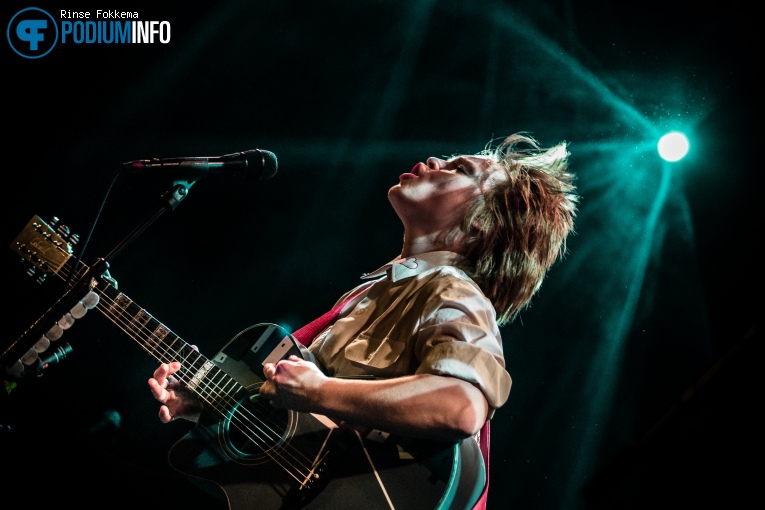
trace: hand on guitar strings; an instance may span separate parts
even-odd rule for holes
[[[153,377],[148,380],[148,384],[155,399],[163,404],[160,408],[158,416],[162,423],[167,423],[180,418],[195,422],[199,419],[201,412],[201,404],[196,398],[174,375],[181,367],[180,362],[162,363],[153,373]]]
[[[318,389],[329,379],[316,365],[297,356],[292,355],[285,359],[281,360],[276,363],[266,363],[263,367],[264,375],[266,379],[259,389],[260,395],[270,400],[271,406],[305,412],[311,412],[316,411],[313,403],[316,399]]]

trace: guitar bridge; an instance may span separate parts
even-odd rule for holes
[[[300,491],[312,489],[314,485],[319,483],[325,470],[326,466],[325,460],[329,452],[324,452],[307,474],[303,481],[299,486]]]

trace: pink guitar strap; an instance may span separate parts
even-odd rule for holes
[[[472,510],[485,510],[487,506],[488,491],[489,485],[489,461],[490,439],[490,421],[486,421],[480,431],[479,436],[479,445],[483,458],[486,471],[486,482],[484,488],[480,497],[474,506]]]
[[[333,321],[335,320],[341,311],[349,302],[366,289],[362,289],[360,292],[353,294],[345,300],[321,316],[292,333],[292,336],[299,342],[304,345],[309,345],[314,338]]]
[[[335,320],[343,308],[361,292],[352,295],[342,302],[321,316],[292,333],[292,336],[299,342],[304,345],[309,345],[313,338],[326,328],[331,322]],[[487,501],[489,484],[489,459],[490,433],[489,420],[483,426],[479,434],[479,447],[483,458],[486,471],[486,482],[481,495],[472,510],[485,510]]]

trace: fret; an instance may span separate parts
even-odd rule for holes
[[[222,371],[220,371],[222,381],[218,385],[219,393],[226,397],[232,397],[240,391],[241,387],[234,379],[230,377]]]
[[[182,350],[187,344],[176,335],[174,333],[173,336],[172,341],[166,341],[165,346],[166,352],[173,352],[172,360],[176,360],[180,355]],[[177,347],[175,346],[180,340],[181,345]]]
[[[132,304],[132,300],[122,293],[120,292],[117,296],[108,306],[109,311],[115,315],[125,315],[128,307]]]
[[[197,391],[197,387],[203,380],[207,374],[215,365],[211,361],[207,360],[197,372],[193,374],[187,385],[192,391]]]
[[[180,361],[190,378],[187,384],[188,388],[200,395],[220,399],[230,398],[242,390],[238,383],[164,325],[156,320],[151,314],[136,304],[126,295],[120,292],[112,285],[106,283],[99,286],[102,295],[106,297],[100,304],[103,312],[139,343],[160,362]]]
[[[136,332],[141,332],[145,331],[147,325],[153,318],[150,314],[143,309],[139,309],[137,313],[133,316],[132,320],[128,323],[127,328],[132,330]]]
[[[179,360],[182,364],[187,365],[193,367],[199,363],[201,358],[204,364],[204,358],[198,351],[193,349],[188,343],[184,343],[182,350],[184,352],[178,352],[179,356]],[[194,359],[191,359],[193,355]]]
[[[237,382],[227,374],[221,370],[216,366],[212,366],[216,370],[209,374],[208,389],[210,396],[214,396],[217,401],[222,401],[232,396],[242,389]]]
[[[158,324],[157,328],[153,330],[147,339],[146,339],[144,343],[150,351],[155,351],[159,345],[163,342],[164,338],[171,332],[161,324]]]

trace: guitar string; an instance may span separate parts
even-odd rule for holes
[[[100,303],[96,306],[101,313],[131,337],[141,333],[148,334],[139,343],[143,349],[161,362],[182,361],[175,356],[167,356],[168,352],[172,354],[181,354],[180,350],[173,352],[170,345],[163,342],[164,338],[157,338],[154,333],[161,328],[168,334],[175,336],[174,344],[179,339],[188,354],[197,354],[197,360],[204,359],[209,371],[216,371],[223,379],[228,378],[236,393],[243,391],[242,386],[180,338],[144,310],[138,309],[143,313],[147,323],[154,321],[159,326],[151,331],[140,325],[138,330],[129,326],[137,323],[133,320],[123,321],[124,311],[131,305],[138,306],[127,296],[105,282],[106,288],[102,289],[98,286],[94,288],[103,299],[104,304]],[[225,391],[225,398],[219,398],[218,384],[211,388],[204,378],[195,385],[194,391],[224,419],[228,419],[248,439],[257,447],[260,439],[248,425],[250,423],[258,428],[258,421],[264,426],[259,430],[277,445],[281,436],[278,431],[270,428],[267,422],[251,413],[248,407],[242,406]],[[314,471],[311,460],[303,452],[292,447],[288,441],[281,449],[292,457],[286,465],[278,460],[276,455],[260,445],[261,450],[286,472],[302,485]],[[192,385],[193,381],[192,373],[182,362],[179,379],[187,385]],[[126,301],[125,307],[115,305],[116,301],[106,293],[110,288]],[[156,338],[165,349],[164,352],[152,347],[149,338]],[[239,416],[243,407],[251,417],[251,422],[242,421]],[[228,412],[218,403],[227,403],[232,412]],[[69,277],[60,270],[59,277]],[[115,315],[114,310],[121,310],[123,312]],[[71,271],[66,263],[63,267]],[[88,269],[81,266],[80,270],[84,271]],[[279,459],[283,458],[280,454]]]
[[[263,452],[284,468],[287,473],[292,474],[290,468],[300,471],[309,467],[297,466],[295,462],[301,462],[286,445],[283,449],[292,454],[292,458],[277,457],[267,446],[263,439],[269,440],[278,445],[281,435],[269,427],[262,414],[258,417],[251,413],[248,407],[239,405],[238,401],[232,399],[230,393],[239,394],[243,388],[234,380],[229,378],[230,384],[235,391],[225,391],[222,396],[220,391],[206,382],[210,377],[210,372],[216,372],[219,376],[224,373],[176,335],[172,334],[174,338],[172,344],[168,344],[165,340],[167,336],[161,339],[158,345],[164,348],[164,352],[150,346],[155,342],[145,343],[150,349],[161,353],[157,356],[160,362],[180,361],[182,366],[181,374],[175,373],[181,381],[185,383],[218,413],[221,418],[227,419],[255,445],[260,448]],[[200,374],[200,369],[194,370],[187,368],[188,356],[195,356],[197,361],[203,359],[202,367],[207,367],[207,374],[203,374],[202,378],[198,380],[194,374]],[[148,333],[148,338],[155,337],[152,331],[142,327],[137,329],[125,326],[123,321],[122,328],[125,332]],[[188,355],[183,355],[180,349],[173,349],[173,343],[181,342]],[[117,323],[125,316],[121,314],[112,314],[113,322]],[[240,419],[249,414],[251,419],[247,422]],[[166,333],[173,333],[160,325]],[[281,460],[291,461],[284,465]],[[196,365],[196,360],[191,362],[192,366]],[[130,299],[123,295],[124,299]],[[250,427],[254,426],[258,431]]]
[[[106,289],[96,288],[103,298],[104,306],[98,309],[121,329],[131,336],[138,336],[141,341],[139,345],[161,362],[168,362],[177,360],[181,351],[173,352],[174,356],[167,356],[167,352],[171,352],[171,346],[167,342],[163,342],[164,338],[160,338],[155,335],[155,331],[161,330],[165,332],[165,337],[172,332],[148,314],[144,314],[145,324],[153,320],[157,323],[158,327],[142,338],[138,334],[143,333],[130,325],[138,325],[134,317],[126,323],[123,319],[129,306],[135,303],[129,298],[112,287],[107,285]],[[215,396],[221,392],[211,391],[209,387],[203,384],[197,384],[197,393],[215,409],[224,419],[228,416],[217,403],[226,401]],[[122,295],[123,302],[118,306],[115,300],[106,293],[111,289],[118,294],[118,298]],[[186,383],[191,383],[193,378],[180,373],[180,377],[186,378]],[[196,352],[188,345],[188,353]],[[156,346],[164,348],[164,352],[159,351]],[[181,340],[178,336],[173,334],[176,340]],[[191,372],[184,367],[186,374]]]
[[[200,373],[187,368],[188,355],[195,355],[197,360],[204,357],[157,321],[158,328],[150,331],[144,327],[136,329],[132,320],[126,324],[123,319],[132,302],[126,295],[119,293],[118,297],[123,299],[123,303],[118,303],[105,292],[98,289],[105,298],[105,302],[111,301],[111,305],[103,312],[126,333],[147,334],[142,345],[149,352],[160,352],[155,356],[160,362],[181,361],[183,369],[178,375],[180,380],[187,384],[224,419],[228,419],[234,424],[236,429],[243,433],[255,446],[259,448],[299,482],[301,475],[296,475],[290,470],[311,472],[309,467],[297,465],[307,460],[296,459],[293,452],[292,458],[277,457],[265,445],[265,439],[277,444],[281,436],[278,432],[268,428],[268,422],[249,413],[250,409],[239,405],[237,401],[230,398],[230,390],[225,392],[225,398],[221,398],[220,391],[205,383],[213,370],[219,375],[224,373],[206,359],[202,365],[207,364],[208,372],[195,386],[193,373]],[[185,357],[179,349],[173,350],[173,343],[180,341],[187,353]],[[243,389],[234,380],[230,379],[235,391],[232,393],[238,393]],[[159,339],[154,333],[160,329],[166,334]],[[251,421],[241,421],[245,414],[250,414]],[[168,334],[172,334],[174,338],[171,344],[167,343]],[[292,453],[290,448],[286,446],[282,448],[288,453]],[[163,352],[153,346],[165,348]],[[147,323],[155,319],[149,316]],[[259,431],[253,430],[250,425],[255,426]],[[158,343],[147,339],[159,340]],[[307,475],[302,475],[304,481]],[[228,407],[221,406],[228,403]],[[287,466],[283,461],[287,461]]]

